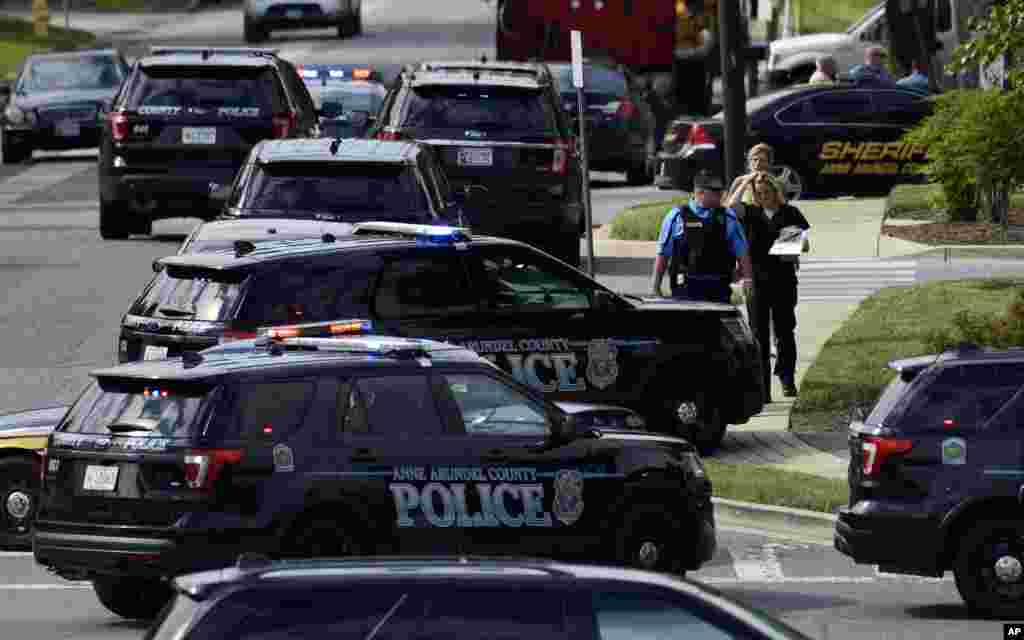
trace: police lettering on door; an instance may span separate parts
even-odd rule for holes
[[[619,374],[618,347],[609,339],[599,339],[584,341],[574,341],[564,338],[539,338],[531,339],[471,340],[458,343],[474,351],[512,374],[518,381],[548,393],[559,391],[586,391],[589,385],[599,389],[604,389],[614,384]],[[586,369],[581,371],[581,355],[586,352]]]
[[[389,488],[394,500],[398,527],[443,527],[472,528],[497,527],[549,527],[574,524],[582,516],[584,505],[582,497],[584,480],[581,471],[564,468],[551,474],[539,474],[535,468],[505,467],[433,467],[411,466],[394,468]],[[550,512],[545,509],[545,491],[541,476],[553,476],[553,493]]]

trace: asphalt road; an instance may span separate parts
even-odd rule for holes
[[[95,152],[39,155],[28,165],[0,167],[0,320],[3,333],[0,363],[0,410],[13,410],[73,401],[91,369],[113,363],[115,333],[120,315],[151,275],[151,260],[173,252],[195,220],[165,220],[154,225],[155,237],[103,242],[97,232]],[[968,620],[951,582],[879,577],[871,567],[855,567],[829,548],[792,544],[750,533],[722,532],[716,561],[693,576],[789,621],[816,638],[996,637],[998,623]],[[324,31],[285,34],[270,43],[299,63],[339,60],[385,65],[432,57],[449,58],[491,53],[492,7],[477,0],[441,0],[441,4],[375,0],[366,4],[366,36],[343,41]],[[141,637],[143,626],[118,620],[101,608],[88,586],[64,582],[41,570],[25,555],[0,553],[0,637],[39,640],[63,637],[107,639]],[[132,27],[124,17],[106,17],[111,38],[133,53],[142,52],[144,42],[229,45],[241,43],[241,19],[237,11],[218,11],[177,18],[153,18]],[[595,223],[606,223],[619,208],[640,200],[663,199],[670,194],[650,188],[625,188],[619,175],[595,175],[593,198]]]

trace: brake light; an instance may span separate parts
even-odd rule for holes
[[[913,446],[913,441],[905,439],[896,439],[871,436],[865,436],[861,444],[862,450],[862,470],[864,476],[871,476],[877,473],[885,461],[889,458],[909,452]]]
[[[404,139],[405,137],[400,131],[392,127],[386,127],[377,133],[376,139],[383,141],[396,141]]]
[[[555,147],[551,169],[552,173],[562,175],[566,174],[568,163],[568,157],[570,150],[570,144],[563,140],[554,140]]]
[[[272,119],[273,133],[273,138],[286,138],[289,134],[297,125],[297,114],[292,111],[280,114],[275,114]]]
[[[630,100],[622,100],[620,103],[616,113],[620,117],[626,119],[632,118],[638,112],[636,107]]]
[[[226,330],[219,338],[219,344],[223,344],[235,341],[254,339],[258,337],[255,332],[232,330]]]
[[[242,455],[241,450],[223,449],[207,449],[205,450],[188,450],[184,456],[185,478],[187,486],[192,489],[208,490],[212,488],[226,465],[240,462]]]
[[[110,115],[112,137],[114,141],[122,141],[128,137],[129,129],[129,122],[126,114],[115,112]]]
[[[699,145],[715,145],[715,140],[710,136],[705,128],[699,124],[695,124],[690,127],[687,142],[687,144],[696,146]]]
[[[40,488],[43,488],[47,472],[48,456],[46,449],[44,449],[39,452],[38,465],[39,463],[38,477],[40,485]]]

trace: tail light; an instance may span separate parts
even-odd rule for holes
[[[240,462],[242,455],[241,450],[223,449],[207,449],[203,450],[188,450],[184,457],[184,464],[185,478],[187,486],[192,489],[208,490],[212,488],[226,465]]]
[[[624,119],[631,119],[637,112],[637,108],[630,100],[622,100],[620,103],[616,113],[620,117]]]
[[[876,474],[887,459],[909,452],[913,447],[913,441],[905,439],[896,439],[873,436],[866,436],[862,441],[862,471],[864,476],[871,476]]]
[[[38,475],[40,489],[42,489],[44,485],[47,472],[48,459],[47,450],[44,449],[39,452],[39,456],[36,462],[39,464]]]
[[[563,140],[554,140],[555,147],[553,156],[553,160],[551,168],[552,173],[559,175],[563,175],[567,172],[568,158],[571,148],[571,144]]]
[[[123,141],[128,137],[129,129],[129,123],[127,115],[115,112],[110,115],[112,137],[114,141]]]
[[[220,337],[218,342],[221,344],[229,343],[234,341],[254,339],[258,337],[256,332],[232,330],[226,330]]]
[[[405,136],[398,130],[392,127],[385,127],[378,132],[376,139],[383,141],[396,141],[405,139]]]
[[[273,133],[273,138],[286,138],[289,134],[297,125],[297,117],[296,112],[291,111],[274,115],[272,119]]]
[[[699,124],[695,124],[690,127],[687,144],[695,146],[702,145],[716,145],[715,140],[710,136],[705,128]]]

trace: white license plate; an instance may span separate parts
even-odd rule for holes
[[[196,144],[211,145],[216,143],[216,127],[184,127],[182,130],[182,140],[183,144]]]
[[[303,10],[299,9],[290,9],[286,11],[285,15],[287,19],[299,19],[303,17]]]
[[[458,164],[462,166],[493,166],[493,150],[488,148],[467,148],[458,150]]]
[[[56,134],[63,137],[78,137],[81,133],[81,127],[79,122],[68,120],[61,120],[56,125]]]
[[[148,345],[144,347],[143,360],[155,360],[167,358],[168,347],[164,346],[156,346]]]
[[[110,466],[90,465],[86,467],[83,482],[83,489],[90,491],[114,491],[116,487],[119,469],[117,466]]]

